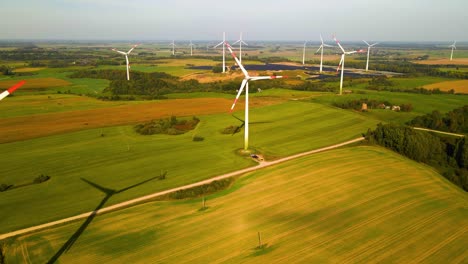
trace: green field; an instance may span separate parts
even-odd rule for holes
[[[68,251],[59,257],[60,263],[266,263],[321,263],[325,262],[342,263],[367,263],[371,262],[388,263],[462,263],[467,261],[466,242],[468,238],[468,196],[428,167],[411,161],[385,149],[363,146],[330,151],[302,158],[249,174],[241,178],[229,190],[207,197],[207,209],[202,212],[200,199],[166,202],[153,202],[96,217]],[[58,251],[82,224],[84,220],[27,235],[5,241],[7,263],[46,262]],[[96,193],[94,204],[99,203],[103,195],[89,185],[85,187]],[[257,249],[257,232],[261,232],[264,249]]]
[[[437,110],[443,113],[448,112],[456,108],[467,104],[467,95],[438,94],[426,95],[422,94],[379,91],[366,90],[364,94],[355,93],[341,96],[329,95],[324,95],[319,97],[315,97],[311,99],[314,102],[332,105],[335,102],[344,102],[350,100],[357,100],[365,98],[382,101],[388,101],[393,104],[398,105],[411,103],[413,107],[413,111],[409,112],[396,112],[388,110],[374,109],[369,110],[367,113],[360,113],[364,116],[385,122],[389,122],[404,123],[412,119],[417,116],[429,113],[435,110]]]
[[[223,135],[219,131],[230,125],[240,125],[239,121],[227,114],[200,116],[201,122],[197,129],[184,135],[174,136],[163,135],[143,136],[136,134],[131,126],[86,130],[78,132],[10,143],[0,144],[0,167],[1,183],[18,185],[29,182],[42,173],[49,175],[53,178],[45,183],[11,190],[0,193],[0,205],[4,216],[0,220],[0,233],[14,230],[70,216],[93,209],[94,202],[100,194],[90,190],[80,177],[94,181],[104,186],[119,189],[158,175],[163,170],[168,172],[168,179],[161,181],[154,181],[113,197],[108,203],[109,205],[143,195],[212,177],[227,172],[254,165],[252,160],[235,155],[236,150],[243,147],[243,132],[233,135]],[[251,109],[250,145],[271,158],[284,156],[325,146],[355,138],[376,125],[377,121],[369,120],[358,114],[307,102],[291,101],[286,103]],[[201,142],[192,142],[193,134],[206,138]],[[243,117],[242,111],[235,114]]]

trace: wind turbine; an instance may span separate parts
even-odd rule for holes
[[[175,53],[175,44],[174,39],[170,45],[172,46],[172,54],[174,57]]]
[[[321,43],[320,47],[319,48],[316,52],[316,53],[320,51],[321,49],[321,54],[320,69],[320,73],[322,73],[322,67],[323,69],[322,63],[323,65],[323,53],[324,47],[334,47],[330,45],[324,43],[322,36],[323,35],[320,35]]]
[[[305,65],[305,56],[306,46],[307,42],[304,42],[303,47],[303,53],[302,64]]]
[[[363,39],[364,44],[365,42],[368,47],[367,52],[367,60],[366,67],[366,71],[368,71],[369,61],[370,52],[370,48],[378,44],[379,43],[370,44],[364,40]]]
[[[190,52],[191,56],[193,56],[193,49],[194,43],[193,45],[192,41],[190,41],[190,45],[189,43],[191,54]]]
[[[219,45],[223,45],[223,71],[221,72],[225,73],[225,47],[224,43],[226,42],[225,36],[225,32],[223,32],[223,41],[221,42],[215,46],[213,47],[215,48],[219,46]]]
[[[248,90],[249,86],[248,85],[249,81],[253,81],[269,79],[283,78],[283,76],[253,76],[255,77],[250,76],[233,51],[229,43],[225,42],[225,45],[228,49],[234,59],[245,76],[241,84],[240,88],[232,106],[229,112],[232,112],[241,94],[245,87],[245,103],[244,134],[244,150],[248,150],[249,121],[249,99]]]
[[[339,94],[342,95],[343,79],[344,69],[345,55],[347,55],[359,52],[359,53],[363,51],[362,50],[346,52],[337,39],[335,35],[333,35],[333,38],[342,51],[341,59],[337,69],[337,74],[341,66],[341,75],[340,86],[340,90]]]
[[[242,62],[242,44],[248,45],[247,43],[243,41],[242,36],[242,32],[240,32],[240,39],[233,43],[234,46],[235,44],[239,43],[239,61]]]
[[[453,44],[449,46],[451,48],[451,52],[450,61],[452,61],[454,49],[456,49],[456,42],[455,40]]]
[[[127,80],[130,80],[129,70],[130,66],[128,56],[133,50],[135,48],[140,44],[137,44],[135,45],[127,52],[120,51],[114,48],[113,50],[112,48],[112,50],[124,55],[125,55],[126,60],[127,74]]]
[[[25,84],[25,81],[23,80],[19,82],[11,87],[0,94],[0,100],[4,99],[6,97],[11,94],[17,89],[21,87],[21,86]]]

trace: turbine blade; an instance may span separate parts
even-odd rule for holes
[[[216,46],[212,47],[215,48],[219,46],[224,44],[223,40],[222,42],[218,43]]]
[[[112,50],[121,54],[125,55],[128,53],[121,51],[120,51],[114,48],[113,50],[112,48]]]
[[[323,44],[322,44],[315,53],[317,53],[323,48]]]
[[[242,41],[241,40],[237,40],[237,41],[232,44],[234,45],[238,43]]]
[[[364,40],[362,41],[365,43],[367,44],[365,45],[371,46],[369,43]]]
[[[343,62],[344,58],[345,55],[343,54],[340,61],[338,66],[337,69],[337,74],[340,69]]]
[[[379,42],[375,43],[369,46],[372,47],[376,45],[380,43],[377,43]]]
[[[335,35],[333,35],[333,38],[337,44],[343,52],[344,54],[345,52],[344,48],[343,48],[338,40],[337,40]]]
[[[127,53],[128,54],[129,54],[140,44],[137,44],[133,46]]]
[[[244,79],[242,82],[241,86],[238,93],[230,110],[230,112],[232,112],[242,92],[248,81],[247,79]]]
[[[12,94],[15,90],[19,88],[26,83],[23,79],[22,81],[19,82],[8,89],[0,94],[0,100],[1,100],[10,94]]]
[[[241,41],[243,44],[248,46],[248,44],[242,40]]]
[[[272,79],[287,78],[287,76],[277,76],[273,75],[271,76],[259,76],[251,77],[252,82],[253,81],[260,80],[268,79]]]
[[[249,74],[248,73],[238,59],[236,55],[233,51],[231,45],[228,44],[230,43],[225,42],[225,44],[230,52],[232,56],[236,62],[239,67],[240,67],[246,78],[249,78]]]
[[[323,46],[328,47],[335,47],[333,45],[329,45],[324,43]]]
[[[322,35],[320,33],[320,37],[322,45],[324,44],[324,41]]]

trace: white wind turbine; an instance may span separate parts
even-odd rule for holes
[[[451,48],[451,52],[450,61],[452,61],[454,49],[456,49],[456,42],[455,40],[453,44],[449,46]]]
[[[4,99],[6,97],[11,94],[17,89],[21,87],[21,86],[25,84],[25,80],[21,81],[14,85],[8,89],[1,93],[0,94],[0,100]]]
[[[172,46],[172,54],[174,57],[175,53],[175,45],[176,47],[175,42],[174,39],[170,45]]]
[[[128,52],[126,52],[120,51],[114,48],[113,50],[112,48],[112,50],[124,55],[125,55],[126,60],[127,76],[127,80],[130,80],[129,70],[130,66],[128,56],[139,44],[134,45]]]
[[[224,43],[226,42],[225,36],[225,32],[223,32],[223,41],[218,44],[215,46],[213,47],[215,48],[219,46],[220,45],[224,46],[223,47],[223,63],[222,68],[223,66],[223,71],[221,72],[225,73],[225,47]]]
[[[367,51],[367,58],[366,67],[366,71],[368,71],[369,61],[370,52],[370,48],[378,44],[378,43],[369,44],[369,43],[364,40],[362,41],[368,46]]]
[[[305,65],[305,55],[307,40],[305,43],[304,41],[303,48],[303,53],[302,64]]]
[[[341,59],[337,69],[337,73],[339,70],[341,66],[341,75],[340,86],[340,90],[339,94],[342,95],[343,80],[344,70],[345,55],[347,55],[355,53],[361,52],[364,50],[352,51],[346,52],[337,39],[335,35],[333,35],[333,38],[342,51]]]
[[[190,53],[192,57],[193,55],[193,48],[194,44],[192,42],[191,40],[189,45],[190,47]]]
[[[239,43],[239,61],[242,62],[242,44],[247,45],[248,45],[247,43],[243,41],[242,36],[242,32],[240,32],[240,39],[233,43],[234,46],[235,44]]]
[[[320,51],[321,51],[321,55],[320,68],[320,73],[322,73],[323,63],[323,57],[324,47],[334,47],[331,45],[325,44],[323,40],[322,35],[320,35],[321,43],[320,47],[319,48],[316,52],[316,53]]]
[[[245,76],[242,82],[237,95],[232,106],[230,110],[232,112],[241,94],[245,87],[245,116],[244,125],[245,123],[244,130],[244,150],[248,150],[249,123],[249,94],[248,85],[249,81],[254,81],[267,79],[286,78],[282,76],[253,76],[255,77],[250,76],[239,60],[236,55],[233,51],[231,46],[225,41],[225,45],[228,49],[234,59]]]

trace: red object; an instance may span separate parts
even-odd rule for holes
[[[23,80],[21,81],[8,89],[8,93],[10,94],[14,92],[14,91],[22,86],[27,82]]]

